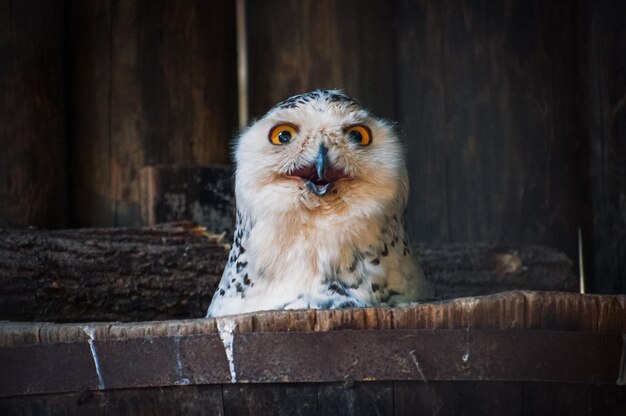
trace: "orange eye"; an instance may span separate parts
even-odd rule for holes
[[[288,144],[296,135],[298,131],[298,127],[292,124],[288,123],[282,123],[275,126],[270,130],[269,137],[270,142],[275,145],[279,145]]]
[[[361,125],[355,125],[347,128],[345,132],[349,140],[362,146],[368,146],[371,142],[371,130],[367,126]]]

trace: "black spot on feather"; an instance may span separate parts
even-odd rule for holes
[[[237,262],[236,265],[236,269],[237,273],[239,273],[247,266],[248,262]]]
[[[337,282],[333,282],[328,286],[328,290],[332,292],[342,296],[346,296],[347,294],[345,288]]]

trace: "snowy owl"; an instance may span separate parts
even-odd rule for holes
[[[237,216],[233,242],[228,261],[207,313],[211,317],[265,310],[286,309],[366,307],[380,305],[396,306],[434,297],[434,291],[415,258],[405,232],[404,215],[408,191],[408,181],[402,146],[391,124],[373,116],[353,99],[336,90],[319,90],[291,97],[278,104],[241,134],[235,145],[236,174],[235,181]]]

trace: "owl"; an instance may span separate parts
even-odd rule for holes
[[[318,308],[322,309],[375,306],[380,305],[396,306],[434,297],[434,292],[414,256],[405,232],[404,215],[408,191],[408,181],[402,145],[390,124],[372,115],[353,99],[336,90],[318,90],[289,98],[278,104],[241,134],[235,145],[235,186],[237,214],[233,243],[225,270],[208,310],[207,318],[263,310]]]

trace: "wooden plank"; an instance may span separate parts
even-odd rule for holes
[[[274,332],[319,332],[339,330],[378,330],[401,329],[435,330],[439,329],[480,330],[524,330],[569,331],[593,334],[620,335],[626,333],[626,296],[581,295],[565,293],[507,292],[501,294],[414,305],[400,308],[361,308],[337,310],[295,310],[269,311],[224,317],[234,323],[236,335],[251,332],[269,333]],[[216,319],[177,320],[119,323],[90,323],[99,339],[133,339],[147,337],[172,337],[213,333],[217,331]],[[63,324],[28,322],[2,322],[0,326],[0,346],[15,346],[47,343],[87,341],[83,324],[71,323]],[[571,310],[565,308],[543,307],[550,304],[574,305]],[[597,308],[601,310],[604,317],[598,318]],[[599,322],[594,325],[589,324],[595,319]],[[605,319],[610,325],[603,323]]]
[[[467,415],[521,415],[522,406],[521,393],[521,384],[512,382],[435,382],[405,382],[399,381],[394,383],[394,393],[395,415],[400,416],[404,415],[427,414],[446,416]]]
[[[72,170],[79,178],[74,182],[75,226],[125,226],[142,224],[140,201],[140,170],[143,166],[168,164],[197,165],[229,162],[228,145],[237,122],[235,84],[234,3],[229,1],[111,1],[91,4],[70,3],[72,37],[79,39],[72,43],[71,55],[80,56],[83,49],[91,50],[87,56],[76,59],[69,77],[75,82],[71,116],[77,120],[72,129]],[[83,24],[83,17],[94,25]]]
[[[70,209],[72,226],[83,227],[91,224],[103,226],[115,226],[115,200],[111,196],[112,168],[109,164],[115,150],[111,148],[110,135],[111,131],[111,60],[112,52],[111,35],[112,13],[111,0],[98,0],[86,2],[79,0],[68,0],[66,7],[67,18],[66,25],[67,34],[68,90],[68,148],[69,152],[68,165],[73,174],[69,176],[71,191]]]
[[[592,414],[592,403],[593,384],[570,384],[548,383],[523,383],[522,393],[523,415],[552,415],[559,414],[577,416],[584,416]]]
[[[255,416],[259,415],[310,416],[318,415],[316,385],[312,384],[292,384],[288,385],[272,384],[249,384],[245,385],[223,385],[224,415],[229,416],[243,416],[248,415]]]
[[[266,113],[272,106],[290,96],[318,88],[341,88],[380,117],[395,118],[395,103],[393,90],[395,85],[394,54],[394,31],[389,29],[394,27],[393,4],[382,0],[369,1],[366,8],[357,0],[335,2],[331,0],[262,0],[246,1],[250,82],[249,92],[251,117],[259,117]]]
[[[163,415],[181,414],[186,415],[211,415],[220,416],[224,415],[222,400],[222,390],[219,386],[194,386],[140,389],[97,391],[90,391],[53,395],[33,395],[0,399],[0,413],[4,415],[11,415],[36,416],[44,414],[65,415],[82,415],[87,416],[120,414],[136,416]]]
[[[0,3],[0,150],[0,228],[29,226],[62,227],[67,221],[65,90],[64,31],[63,23],[64,1],[37,0],[28,2],[10,0]]]
[[[318,384],[318,415],[356,416],[381,415],[394,415],[393,382],[354,382],[347,379],[342,383]]]
[[[64,343],[44,345],[30,345],[4,348],[0,348],[0,360],[3,370],[3,376],[0,380],[0,397],[46,393],[69,392],[77,392],[87,390],[97,390],[99,381],[89,344],[86,342],[81,344],[77,343]]]
[[[587,198],[583,154],[577,150],[584,147],[586,136],[583,120],[576,101],[578,79],[571,65],[577,62],[576,1],[563,6],[536,0],[531,2],[441,1],[400,0],[398,4],[398,115],[407,140],[409,172],[412,189],[407,220],[408,230],[413,239],[426,242],[459,241],[545,244],[564,250],[570,258],[577,258],[577,228],[582,227],[584,232],[591,213]]]
[[[601,385],[603,386],[594,385],[592,388],[592,404],[591,406],[593,415],[614,416],[619,416],[626,413],[626,386],[615,386]]]
[[[589,77],[589,95],[584,108],[588,113],[590,133],[589,154],[591,191],[590,198],[593,208],[593,231],[584,234],[584,243],[591,248],[593,277],[592,290],[601,293],[626,293],[626,205],[624,201],[626,192],[626,119],[626,29],[620,17],[626,15],[626,4],[618,0],[603,0],[588,3],[587,18],[584,34],[589,36],[581,52],[588,60],[588,65],[584,68]]]
[[[589,382],[594,381],[612,384],[617,383],[623,346],[622,336],[593,336],[575,332],[551,331],[503,331],[475,330],[417,331],[396,329],[392,331],[344,331],[301,333],[242,334],[235,336],[233,353],[237,371],[237,380],[249,382],[282,382],[333,381],[346,375],[356,380],[503,380],[507,381],[532,380],[563,382]],[[493,356],[499,357],[498,362],[493,362]],[[267,367],[274,369],[267,373]]]
[[[107,338],[106,327],[78,326],[82,341],[45,343],[0,347],[0,360],[5,376],[0,381],[0,397],[19,395],[162,386],[228,383],[306,383],[311,382],[416,380],[431,381],[539,381],[578,383],[617,384],[625,343],[622,335],[603,335],[564,331],[436,330],[340,330],[325,332],[279,332],[267,333],[247,332],[234,334],[228,347],[223,344],[224,333],[209,333],[181,336],[149,336],[127,339]],[[70,365],[72,371],[63,370]]]

